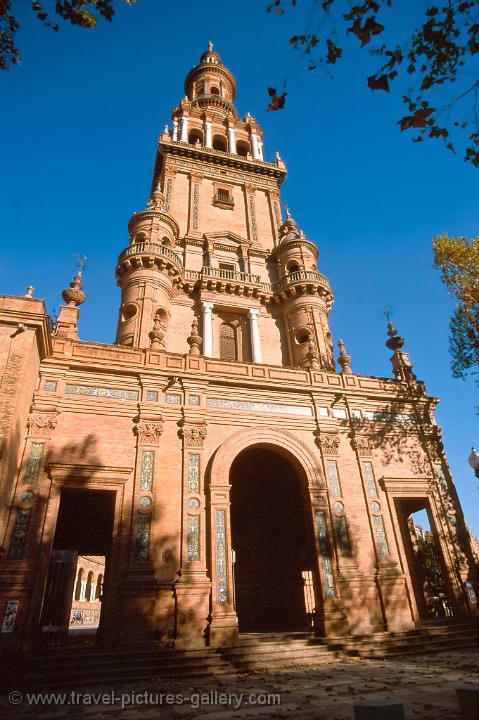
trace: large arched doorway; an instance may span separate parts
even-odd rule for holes
[[[253,447],[242,451],[233,462],[230,473],[231,493],[231,528],[234,557],[234,574],[235,604],[240,632],[264,632],[305,631],[310,629],[314,607],[312,587],[313,564],[312,533],[303,495],[303,483],[296,470],[286,458],[269,448]]]

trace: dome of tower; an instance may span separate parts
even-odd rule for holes
[[[213,50],[213,44],[209,42],[207,50],[201,55],[199,64],[193,67],[188,74],[186,78],[184,87],[186,95],[191,102],[198,98],[209,97],[221,99],[230,103],[234,101],[236,90],[236,85],[235,80],[231,72],[224,66],[218,53]]]

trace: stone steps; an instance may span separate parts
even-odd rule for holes
[[[400,633],[377,633],[368,636],[327,639],[315,638],[307,633],[255,633],[242,635],[237,646],[219,649],[205,648],[194,650],[182,650],[153,645],[142,645],[112,649],[85,646],[48,650],[11,659],[0,679],[0,690],[73,688],[141,680],[148,682],[162,678],[194,678],[214,674],[223,674],[301,666],[316,666],[335,663],[349,656],[368,658],[390,658],[479,647],[479,623],[475,621],[426,626],[419,630]]]
[[[348,655],[367,658],[385,658],[399,656],[415,655],[467,648],[479,647],[479,623],[473,620],[468,622],[426,626],[418,630],[401,633],[381,633],[362,637],[348,638],[332,643],[327,643],[329,647],[343,652]]]

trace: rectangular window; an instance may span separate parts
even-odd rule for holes
[[[153,391],[149,390],[148,389],[146,398],[148,402],[157,402],[158,400],[158,393],[157,391]]]
[[[318,407],[318,412],[319,416],[324,417],[328,417],[329,415],[328,408],[326,407]]]
[[[335,497],[341,497],[342,494],[338,471],[337,464],[335,460],[327,460],[326,464],[329,484],[331,495]]]
[[[333,416],[334,417],[338,419],[345,419],[347,418],[347,414],[345,409],[339,408],[334,408],[332,412]]]
[[[167,393],[166,396],[166,404],[176,405],[180,405],[181,403],[181,396],[180,394],[172,393]]]
[[[217,192],[217,197],[219,201],[225,202],[229,202],[231,199],[230,193],[227,189],[219,188]]]
[[[44,386],[44,390],[48,392],[55,392],[57,388],[57,382],[55,381],[45,381]]]
[[[200,406],[200,396],[198,395],[189,395],[189,399],[188,401],[190,405]]]

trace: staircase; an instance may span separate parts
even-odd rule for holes
[[[237,646],[222,649],[218,651],[225,660],[239,672],[288,668],[296,666],[315,666],[335,662],[341,654],[336,648],[327,646],[322,638],[315,638],[309,633],[292,633],[272,634],[251,633],[240,636]]]
[[[390,658],[425,654],[473,648],[479,649],[479,622],[476,618],[468,621],[460,622],[447,622],[425,624],[421,629],[402,633],[377,633],[370,635],[341,638],[336,641],[326,641],[328,648],[347,655],[365,658]]]
[[[33,689],[76,688],[95,685],[141,681],[148,683],[167,678],[189,678],[243,672],[274,670],[297,667],[312,667],[339,662],[349,657],[394,659],[392,658],[479,647],[479,621],[472,620],[460,623],[448,622],[426,625],[420,630],[401,633],[379,633],[362,637],[347,637],[334,639],[314,638],[310,633],[289,633],[273,634],[253,633],[241,635],[237,646],[217,649],[181,650],[151,645],[112,649],[89,646],[52,649],[11,659],[0,679],[0,692],[16,689]]]

